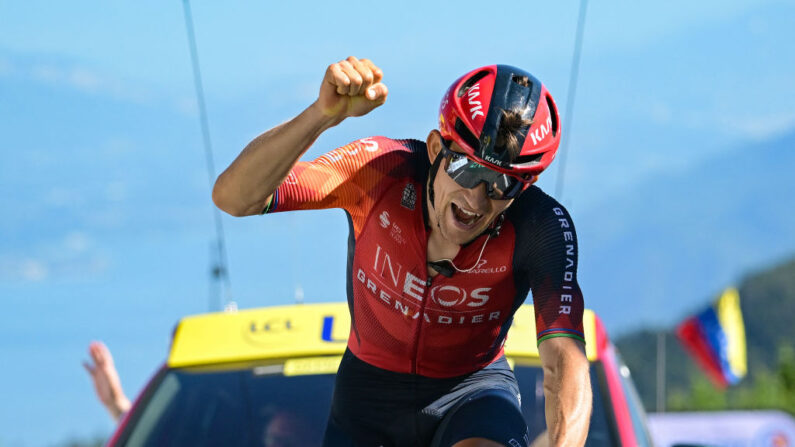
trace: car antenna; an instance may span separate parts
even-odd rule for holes
[[[580,4],[575,38],[575,42],[570,71],[568,88],[566,102],[565,117],[563,123],[569,128],[571,133],[573,119],[574,105],[578,81],[584,29],[586,18],[587,0],[581,0]],[[562,143],[558,156],[558,174],[556,179],[555,196],[558,201],[563,202],[564,184],[565,171],[568,152],[568,143],[571,139],[571,136],[562,139]]]
[[[304,292],[302,286],[299,284],[297,284],[295,290],[294,298],[295,300],[295,304],[299,305],[304,304]]]
[[[225,309],[232,302],[231,283],[229,272],[225,236],[220,212],[217,207],[212,205],[216,236],[216,247],[217,253],[214,260],[211,260],[211,275],[210,300],[209,307],[211,311],[221,308]],[[209,129],[209,121],[204,98],[201,75],[199,67],[198,54],[189,0],[183,0],[183,8],[193,72],[196,95],[209,182],[211,191],[216,176]],[[214,289],[212,282],[221,285],[220,289]]]

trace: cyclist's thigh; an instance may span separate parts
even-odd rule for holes
[[[330,417],[328,421],[322,446],[325,447],[360,447],[349,435],[334,422],[333,417]]]
[[[516,397],[509,391],[504,389],[488,389],[475,392],[464,399],[446,414],[434,436],[433,447],[449,447],[462,440],[470,438],[483,438],[497,442],[509,447],[521,447],[529,445],[529,433]]]

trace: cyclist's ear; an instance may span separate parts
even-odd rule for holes
[[[429,160],[432,165],[436,158],[442,150],[441,137],[442,139],[440,132],[435,129],[431,130],[426,140],[426,144],[428,152]]]

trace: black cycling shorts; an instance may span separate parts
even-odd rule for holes
[[[412,447],[421,446],[448,447],[461,440],[469,438],[486,438],[510,447],[528,446],[529,433],[520,409],[519,389],[512,371],[504,357],[483,369],[458,377],[439,379],[387,371],[368,364],[347,351],[343,357],[336,381],[330,416],[324,440],[324,447]]]

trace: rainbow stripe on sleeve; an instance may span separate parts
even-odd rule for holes
[[[550,338],[561,337],[566,337],[573,338],[585,343],[585,340],[583,332],[571,329],[565,328],[551,328],[540,332],[537,335],[539,345],[543,341]]]

